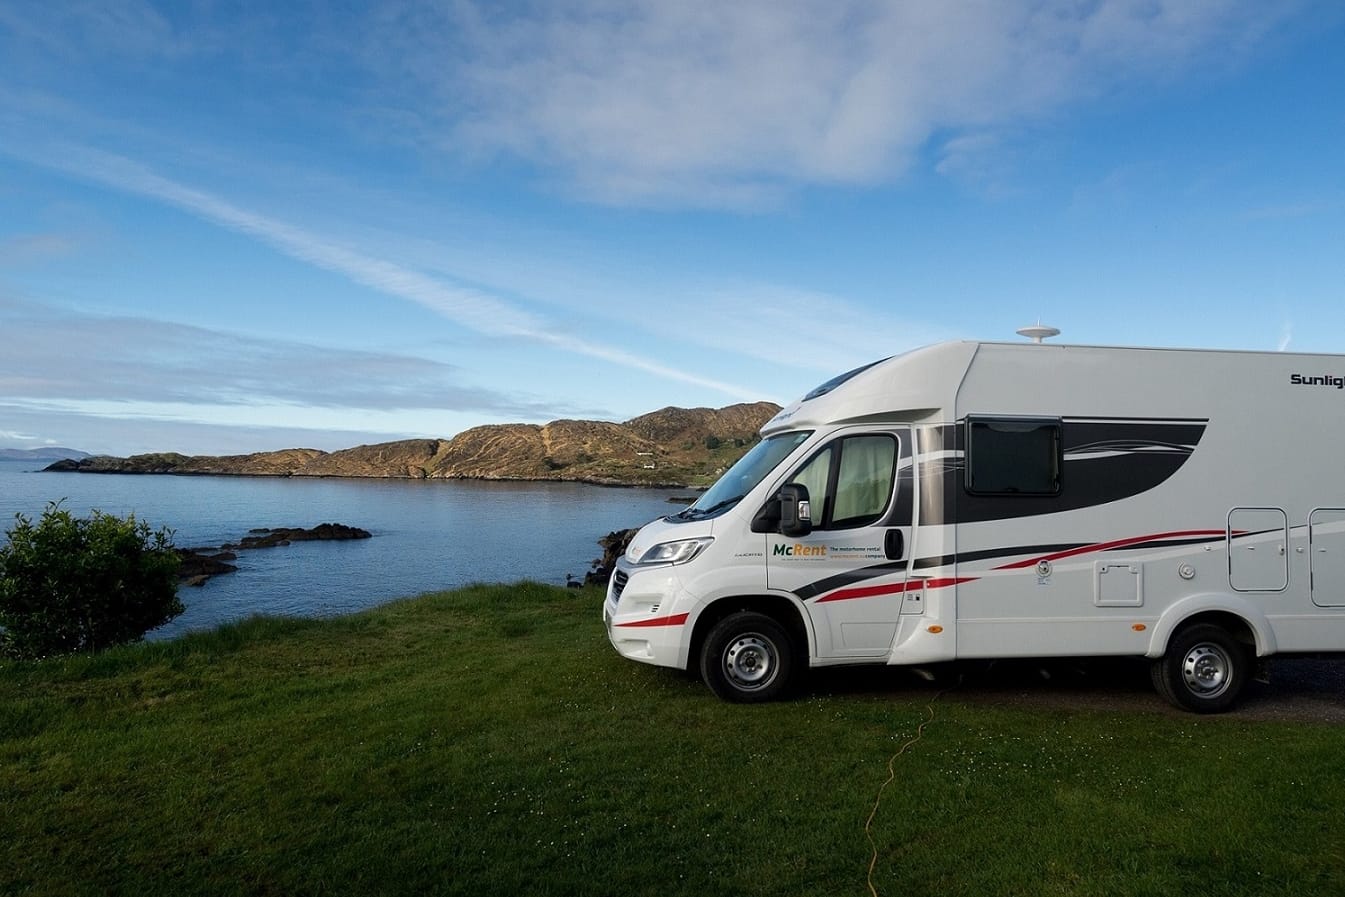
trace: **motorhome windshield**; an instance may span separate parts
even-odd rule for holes
[[[811,431],[800,431],[776,434],[757,444],[736,463],[708,490],[692,505],[672,518],[681,520],[699,519],[719,513],[733,506],[755,487],[808,437]]]

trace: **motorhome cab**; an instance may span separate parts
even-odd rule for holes
[[[952,342],[919,349],[840,375],[792,404],[762,428],[762,440],[689,508],[641,528],[611,578],[602,613],[611,642],[623,657],[661,666],[698,670],[716,695],[745,703],[777,698],[802,668],[846,664],[921,664],[967,658],[1130,656],[1151,658],[1156,689],[1176,705],[1199,712],[1223,711],[1234,702],[1258,659],[1275,654],[1345,650],[1345,356],[1073,346],[1052,344]]]

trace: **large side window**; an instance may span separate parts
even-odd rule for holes
[[[851,528],[873,524],[882,517],[892,496],[897,454],[897,440],[889,435],[848,436],[830,444],[815,455],[796,473],[791,482],[807,486],[812,502],[815,529]]]
[[[1062,428],[1059,419],[982,417],[968,417],[966,445],[966,487],[969,492],[980,495],[1055,495],[1059,493],[1062,461]]]

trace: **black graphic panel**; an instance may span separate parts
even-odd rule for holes
[[[972,495],[965,488],[965,428],[961,424],[946,426],[926,435],[920,462],[923,481],[922,522],[927,524],[966,523],[1058,513],[1106,504],[1139,495],[1169,479],[1191,456],[1205,431],[1205,421],[1098,420],[1063,419],[1063,465],[1058,495]]]

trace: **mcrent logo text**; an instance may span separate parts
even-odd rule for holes
[[[773,556],[793,558],[815,557],[825,557],[827,553],[827,547],[823,545],[806,545],[805,544],[774,544],[773,549]]]

